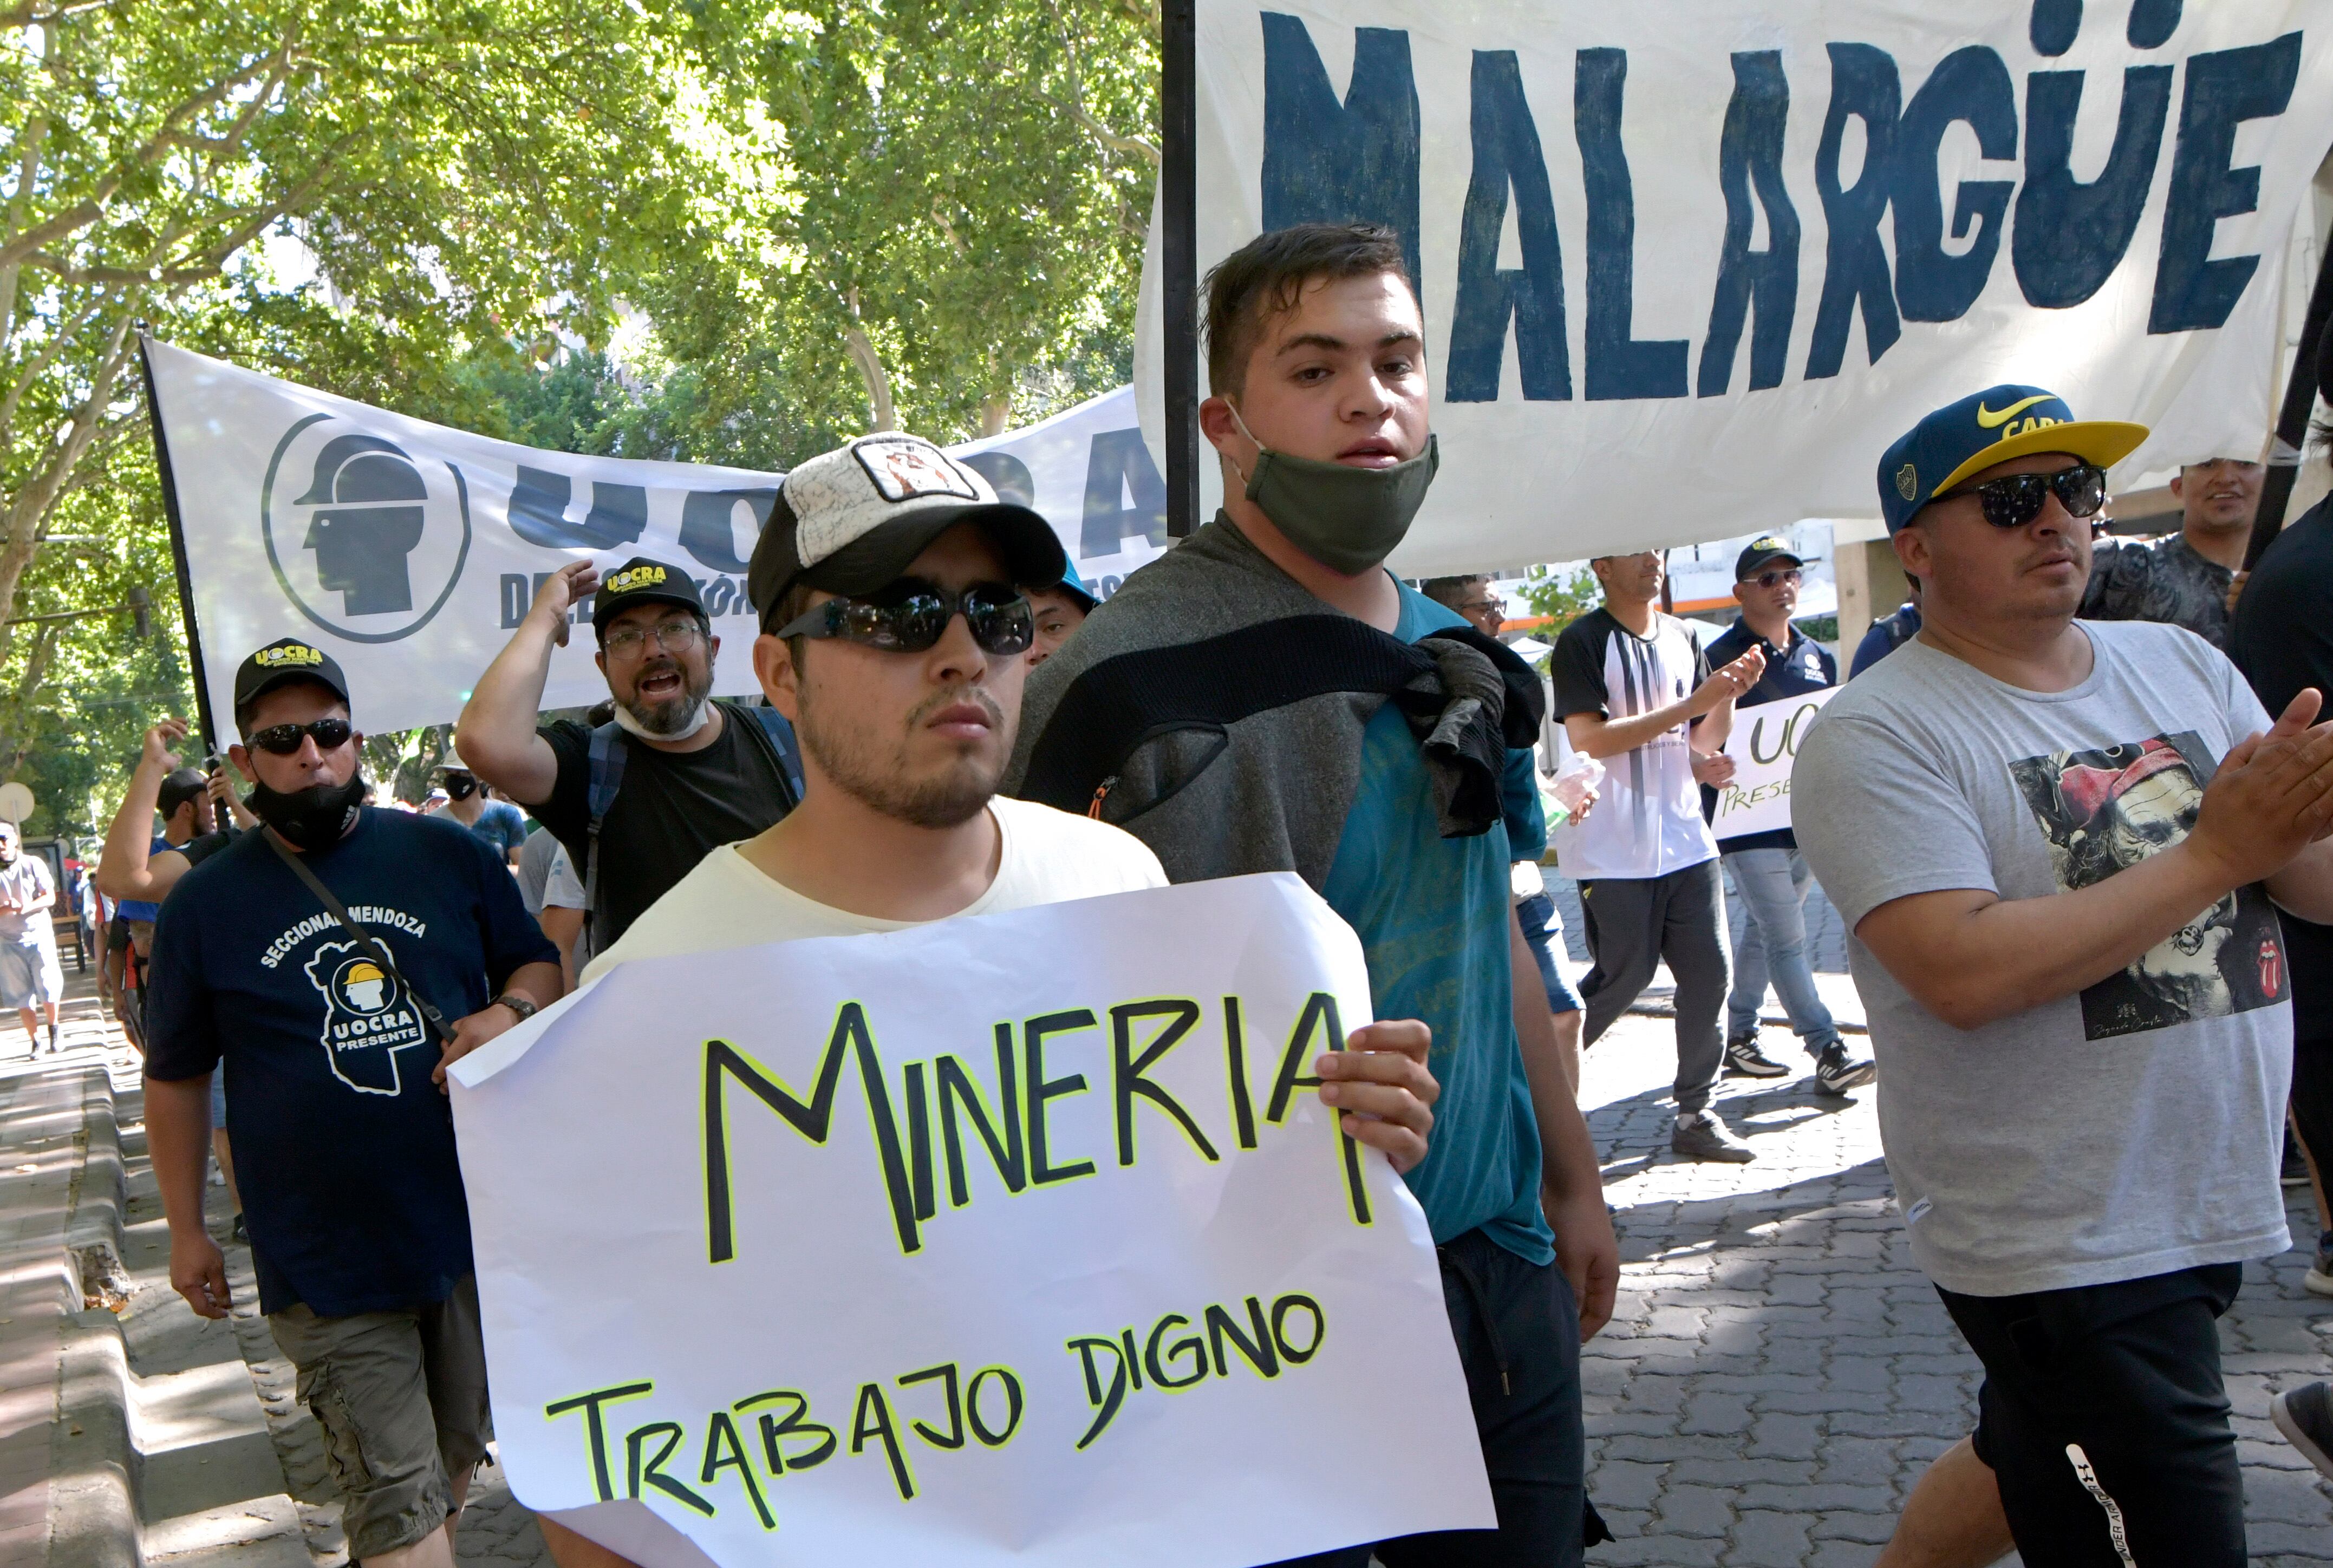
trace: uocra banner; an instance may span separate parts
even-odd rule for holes
[[[148,340],[146,348],[185,537],[194,603],[216,722],[230,726],[234,667],[251,650],[289,635],[317,642],[342,664],[359,725],[375,732],[452,721],[551,571],[582,558],[610,568],[641,554],[688,570],[697,580],[723,648],[715,666],[717,694],[754,693],[748,647],[758,627],[745,592],[745,569],[782,475],[707,465],[601,458],[533,449],[410,418]],[[1131,388],[1122,388],[1021,431],[957,447],[1008,497],[1033,506],[1053,524],[1090,588],[1101,597],[1166,545],[1164,483],[1137,429]],[[607,694],[594,663],[587,603],[574,613],[579,634],[554,653],[544,706],[589,706]]]
[[[859,935],[629,961],[450,1069],[502,1461],[518,1498],[649,1568],[928,1564],[969,1568],[1240,1568],[1421,1530],[1484,1527],[1495,1521],[1425,1217],[1387,1160],[1341,1134],[1311,1065],[1369,1017],[1368,980],[1356,937],[1301,880],[1286,873],[1209,881]],[[1396,1411],[1399,1440],[1366,1445]]]
[[[701,582],[715,634],[726,642],[715,666],[716,693],[756,692],[747,650],[757,627],[744,592],[745,563],[773,502],[780,475],[720,467],[598,458],[531,449],[397,415],[150,341],[146,347],[185,539],[193,601],[215,722],[230,729],[234,670],[252,649],[295,635],[331,653],[350,679],[353,719],[368,732],[450,722],[528,608],[541,579],[570,561],[590,558],[607,569],[639,554],[687,569]],[[553,656],[544,706],[585,706],[606,697],[585,604],[576,610],[577,633]]]
[[[1394,568],[1407,576],[1694,542],[1820,516],[1876,516],[1875,468],[1885,446],[1930,408],[1999,381],[2050,386],[2081,416],[2139,420],[2156,435],[2117,472],[2124,479],[2216,454],[2257,454],[2271,421],[2282,346],[2293,225],[2333,134],[2333,0],[2185,5],[2169,0],[1987,0],[1920,7],[1874,0],[1708,0],[1602,6],[1509,0],[1436,6],[1403,0],[1197,0],[1197,256],[1202,272],[1258,233],[1304,220],[1368,218],[1399,233],[1423,301],[1440,475]],[[1156,224],[1138,340],[1144,429],[1162,454]]]

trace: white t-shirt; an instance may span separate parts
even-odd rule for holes
[[[1562,824],[1551,836],[1561,871],[1576,879],[1649,879],[1666,875],[1718,857],[1717,846],[1702,815],[1699,787],[1693,776],[1688,725],[1681,723],[1629,751],[1608,759],[1599,803],[1586,821]],[[1570,624],[1560,636],[1550,664],[1554,700],[1550,712],[1557,720],[1587,712],[1618,722],[1646,715],[1681,701],[1711,674],[1705,653],[1679,617],[1655,612],[1648,637],[1637,637],[1601,607]]]
[[[590,962],[581,978],[589,981],[628,959],[725,950],[806,938],[895,931],[926,923],[888,920],[857,914],[813,901],[768,876],[742,856],[734,844],[717,847],[637,919],[615,944]],[[956,915],[974,915],[1168,884],[1161,865],[1149,848],[1121,828],[1034,803],[998,797],[988,807],[1003,837],[999,870],[987,891]]]
[[[588,909],[587,891],[581,877],[576,874],[571,858],[564,846],[561,844],[554,851],[545,880],[542,902],[543,908]]]

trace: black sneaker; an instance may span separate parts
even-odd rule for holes
[[[1690,1119],[1680,1118],[1672,1134],[1672,1151],[1694,1161],[1743,1163],[1756,1160],[1756,1151],[1730,1131],[1714,1113],[1705,1110],[1691,1114]]]
[[[1877,1077],[1876,1063],[1869,1059],[1858,1060],[1850,1057],[1842,1039],[1833,1038],[1818,1052],[1815,1081],[1818,1093],[1832,1096],[1845,1096],[1851,1089],[1871,1084]]]
[[[2325,1382],[2314,1382],[2278,1395],[2271,1402],[2271,1414],[2275,1426],[2320,1473],[2333,1478],[2333,1391]]]
[[[1772,1078],[1789,1076],[1790,1068],[1764,1056],[1759,1048],[1759,1035],[1754,1031],[1729,1037],[1724,1047],[1723,1076],[1755,1078]]]
[[[2281,1185],[2290,1188],[2303,1188],[2310,1185],[2310,1173],[2307,1162],[2295,1139],[2288,1128],[2284,1140],[2280,1172]]]

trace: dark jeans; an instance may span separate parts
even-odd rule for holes
[[[1496,1244],[1477,1229],[1438,1248],[1446,1308],[1465,1375],[1499,1522],[1498,1529],[1433,1532],[1291,1560],[1274,1568],[1366,1568],[1372,1554],[1388,1568],[1578,1568],[1592,1528],[1596,1541],[1610,1538],[1586,1502],[1577,1304],[1560,1267],[1531,1264]]]
[[[1551,1011],[1558,1014],[1580,1010],[1582,1003],[1561,971],[1553,953],[1553,942],[1561,937],[1562,928],[1552,897],[1544,892],[1522,900],[1516,906],[1518,921],[1539,970]]]
[[[1675,978],[1675,1033],[1679,1060],[1674,1098],[1681,1114],[1706,1107],[1723,1057],[1720,1018],[1729,984],[1730,968],[1723,933],[1723,886],[1719,861],[1715,858],[1655,879],[1586,879],[1579,884],[1587,941],[1596,964],[1579,988],[1586,1008],[1582,1046],[1592,1045],[1634,1002],[1665,960]]]
[[[2241,1288],[2242,1266],[2230,1263],[2089,1286],[1992,1298],[1938,1293],[1985,1370],[1975,1441],[1976,1456],[1992,1470],[2019,1553],[2031,1568],[2122,1568],[2127,1562],[2194,1568],[2242,1568],[2247,1560],[2242,1487],[2215,1325]]]

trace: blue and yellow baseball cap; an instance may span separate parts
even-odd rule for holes
[[[2136,450],[2150,434],[2146,426],[2120,421],[2079,421],[2059,396],[2037,387],[2003,383],[1933,411],[1887,449],[1878,466],[1877,485],[1888,533],[1898,531],[1925,503],[1993,464],[2038,453],[2062,452],[2107,469]]]

